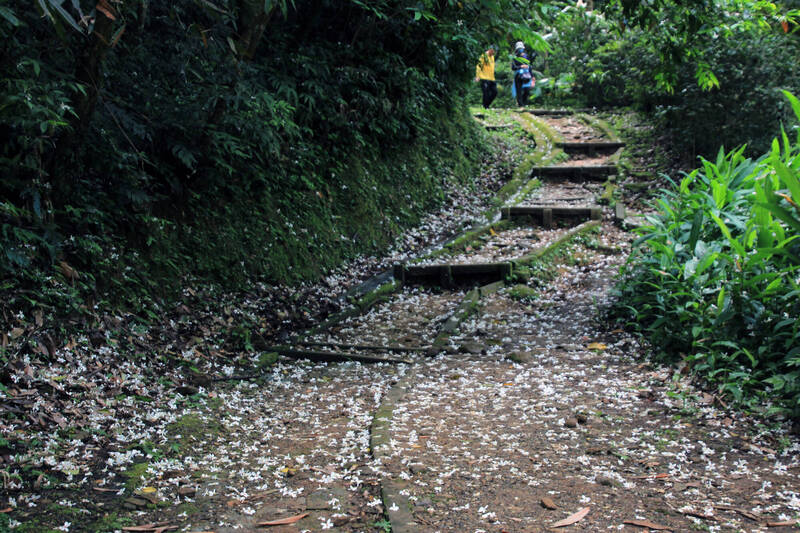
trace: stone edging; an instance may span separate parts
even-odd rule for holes
[[[382,459],[389,456],[391,451],[391,421],[395,407],[406,394],[416,375],[413,366],[402,378],[393,385],[385,395],[379,408],[375,413],[370,429],[370,447],[374,459]],[[391,533],[415,533],[420,531],[420,524],[413,519],[413,506],[407,496],[401,494],[408,484],[404,480],[384,479],[381,483],[381,493],[386,515],[391,525]],[[446,339],[458,326],[460,322],[472,314],[478,301],[502,287],[504,283],[500,281],[469,291],[453,314],[441,327],[437,339]]]

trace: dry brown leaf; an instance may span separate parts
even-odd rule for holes
[[[11,507],[7,507],[7,508],[0,510],[0,513],[9,513],[13,511],[13,508]]]
[[[757,522],[761,520],[759,518],[756,514],[744,509],[730,505],[714,505],[715,510],[716,509],[732,511],[736,512],[747,518]]]
[[[636,526],[653,530],[657,530],[672,531],[672,528],[666,526],[660,525],[648,520],[627,520],[623,522],[624,524]]]
[[[256,526],[268,526],[283,525],[292,524],[297,522],[310,514],[306,512],[295,516],[263,522],[257,523]]]
[[[800,521],[796,520],[790,520],[786,521],[775,521],[767,522],[767,527],[776,527],[795,526],[799,524],[800,524]]]
[[[178,526],[172,525],[174,526],[167,525],[167,522],[161,522],[157,523],[153,523],[137,526],[130,526],[121,528],[123,531],[140,532],[146,532],[161,533],[161,532],[173,529],[178,529]]]
[[[680,511],[683,515],[691,516],[702,519],[712,521],[719,521],[716,517],[712,515],[708,515],[701,512],[693,511]]]
[[[760,520],[759,516],[754,513],[751,512],[744,509],[738,508],[735,511],[745,517],[756,522],[759,522]]]
[[[108,4],[107,0],[101,0],[96,4],[96,9],[104,14],[108,18],[111,20],[116,20],[116,18],[112,11],[114,9]]]
[[[631,479],[664,479],[670,477],[670,474],[666,473],[660,473],[656,474],[651,474],[632,476]]]
[[[548,509],[554,510],[558,508],[558,507],[551,498],[547,497],[543,497],[540,502],[542,506]]]
[[[77,270],[76,270],[64,261],[59,261],[59,267],[61,271],[65,278],[69,281],[73,281],[80,278],[80,275]]]
[[[556,523],[551,526],[555,528],[568,526],[573,524],[583,519],[589,513],[590,509],[589,507],[585,507],[566,518]]]

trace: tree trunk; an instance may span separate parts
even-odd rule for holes
[[[274,8],[268,13],[264,11],[264,4],[263,0],[240,0],[238,21],[239,35],[238,50],[242,58],[246,61],[251,60],[255,53],[269,21]]]
[[[76,132],[80,137],[86,130],[96,105],[100,89],[102,85],[102,63],[110,46],[113,32],[113,20],[102,13],[98,12],[93,32],[90,41],[79,56],[76,71],[76,81],[84,86],[85,93],[76,93],[75,110],[77,117],[75,121]]]
[[[98,9],[93,31],[77,58],[75,76],[75,81],[83,87],[83,91],[75,91],[73,95],[73,106],[75,114],[70,121],[71,131],[61,138],[47,164],[47,168],[54,185],[54,198],[68,199],[68,184],[58,177],[67,174],[56,170],[57,165],[69,157],[75,147],[80,144],[88,128],[97,103],[103,77],[102,66],[106,54],[111,45],[113,32],[114,20]]]

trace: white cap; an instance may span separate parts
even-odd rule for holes
[[[520,41],[516,43],[515,46],[514,50],[524,49],[524,43]]]

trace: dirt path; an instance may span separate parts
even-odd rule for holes
[[[37,491],[27,490],[8,474],[4,478],[9,507],[1,513],[17,531],[261,531],[528,532],[549,531],[567,518],[563,531],[795,531],[800,512],[800,441],[779,424],[770,425],[727,409],[719,399],[693,388],[687,376],[643,362],[647,347],[602,319],[617,267],[625,260],[632,237],[605,206],[602,219],[571,229],[578,221],[554,220],[549,228],[529,219],[506,221],[445,254],[416,258],[418,267],[509,262],[515,277],[477,291],[468,286],[407,286],[398,288],[362,313],[338,321],[294,347],[398,358],[399,352],[375,347],[421,348],[400,353],[411,364],[252,360],[265,374],[241,380],[233,367],[225,371],[231,380],[186,385],[143,415],[141,405],[125,396],[114,405],[81,405],[99,432],[52,440],[44,461],[73,477],[79,490],[67,490],[42,476]],[[552,177],[514,199],[515,206],[596,206],[604,189],[599,182]],[[608,136],[577,117],[537,118],[569,141],[604,141]],[[564,167],[614,164],[614,153],[593,153],[560,158]],[[157,396],[145,381],[128,378],[125,385],[141,397]],[[497,119],[504,124],[516,118],[511,112]],[[136,376],[136,368],[124,368],[126,376]],[[537,257],[522,264],[519,257]]]

